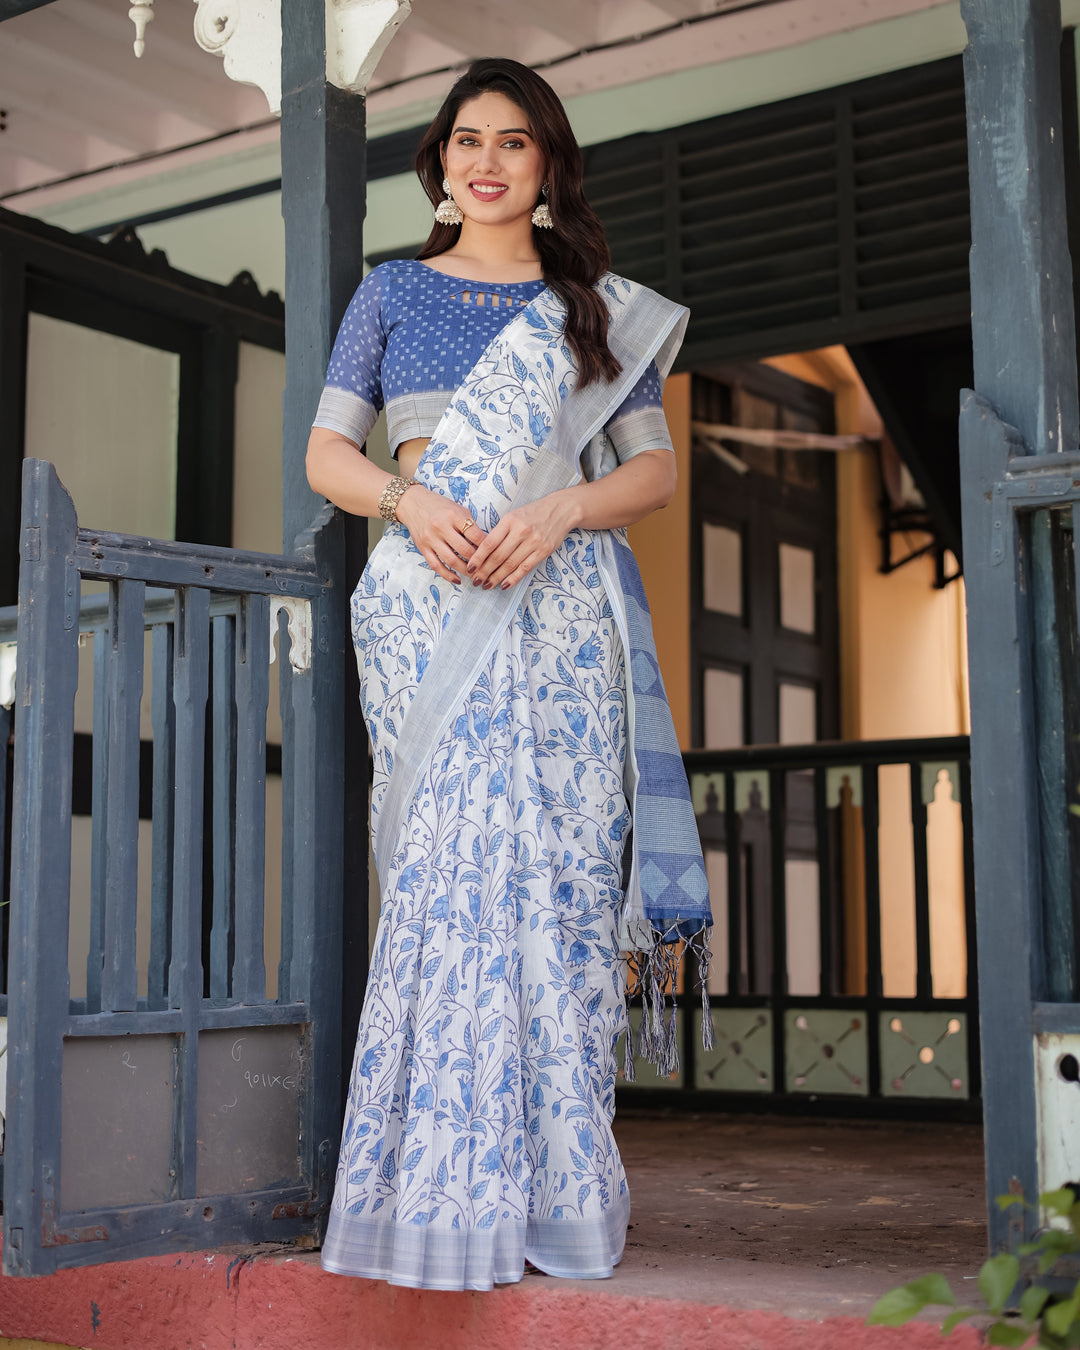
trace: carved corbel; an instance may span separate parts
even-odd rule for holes
[[[194,23],[195,39],[204,50],[223,57],[226,74],[235,81],[256,86],[266,95],[271,112],[279,115],[281,102],[281,0],[194,0],[197,7]],[[411,11],[410,0],[326,0],[326,22],[327,82],[349,92],[363,93],[385,49]]]
[[[258,87],[267,98],[271,113],[280,114],[281,96],[281,31],[280,0],[195,0],[197,8],[194,23],[195,40],[204,50],[223,58],[226,74],[232,80]]]
[[[349,92],[363,94],[383,53],[411,11],[411,0],[326,0],[327,82]]]

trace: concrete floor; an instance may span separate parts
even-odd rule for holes
[[[885,1290],[931,1270],[945,1272],[960,1299],[970,1300],[986,1247],[982,1139],[979,1126],[702,1115],[653,1115],[624,1113],[616,1119],[616,1133],[630,1182],[632,1212],[625,1256],[613,1279],[602,1283],[605,1293],[674,1298],[781,1312],[793,1317],[862,1316]],[[589,1282],[550,1281],[584,1290]]]
[[[865,1327],[865,1314],[886,1289],[930,1270],[944,1271],[963,1302],[970,1300],[985,1244],[981,1132],[974,1126],[813,1121],[745,1116],[621,1114],[615,1126],[630,1182],[633,1212],[624,1261],[609,1281],[568,1281],[535,1274],[489,1293],[430,1293],[326,1275],[316,1253],[278,1247],[232,1249],[82,1268],[35,1280],[0,1280],[0,1335],[69,1346],[111,1350],[529,1350],[897,1350],[936,1350],[942,1343],[937,1326],[925,1324],[896,1329]],[[949,1339],[950,1350],[977,1350],[979,1335],[966,1327]]]

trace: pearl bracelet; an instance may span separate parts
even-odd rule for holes
[[[385,520],[392,522],[397,521],[397,506],[405,492],[417,482],[414,478],[407,479],[397,476],[390,479],[381,493],[378,504],[379,515]]]

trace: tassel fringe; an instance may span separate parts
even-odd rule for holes
[[[675,994],[680,967],[684,953],[689,952],[695,957],[700,979],[702,1002],[702,1042],[704,1050],[712,1050],[714,1043],[714,1032],[707,990],[709,964],[711,955],[708,943],[709,930],[704,926],[688,939],[681,939],[676,935],[658,938],[648,950],[634,952],[638,977],[629,993],[640,994],[642,1001],[642,1016],[636,1053],[655,1066],[659,1075],[665,1077],[678,1073],[681,1067],[677,1030],[677,1002]],[[632,1033],[628,1027],[624,1051],[623,1073],[625,1081],[634,1082],[634,1049]],[[670,988],[670,1004],[666,994]]]
[[[622,1076],[625,1082],[633,1083],[636,1078],[633,1028],[628,1018],[623,1046]]]

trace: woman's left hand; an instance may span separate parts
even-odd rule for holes
[[[488,589],[497,586],[507,589],[534,571],[555,551],[578,522],[574,489],[553,493],[527,505],[509,511],[484,538],[468,561],[467,574],[474,583]]]

